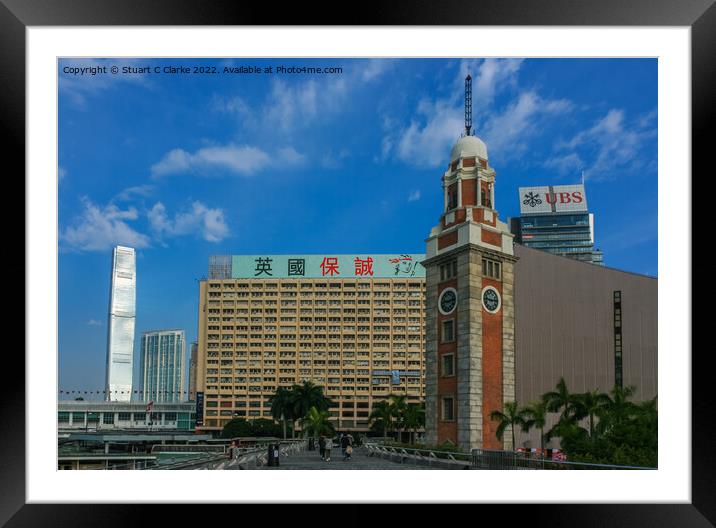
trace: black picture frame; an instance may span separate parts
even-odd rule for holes
[[[712,145],[707,145],[707,131],[715,121],[716,53],[716,7],[713,0],[494,0],[478,2],[468,0],[392,2],[382,6],[357,2],[348,19],[338,4],[299,3],[282,5],[280,9],[269,3],[187,0],[117,1],[101,0],[0,0],[0,110],[0,125],[7,149],[6,160],[13,160],[16,174],[25,174],[25,31],[28,26],[195,25],[273,25],[305,23],[312,25],[431,25],[666,26],[687,26],[691,28],[692,104],[692,173],[705,166]],[[568,526],[709,526],[716,522],[716,449],[709,443],[713,435],[714,395],[708,388],[712,383],[713,371],[707,367],[709,349],[701,349],[692,355],[692,503],[684,504],[532,505],[528,507],[510,505],[510,515],[499,514],[508,521],[521,517],[530,524]],[[25,505],[25,401],[24,362],[19,357],[13,376],[4,375],[0,436],[0,526],[65,526],[127,525],[145,516],[145,506],[140,514],[120,505]],[[343,525],[361,518],[372,524],[377,518],[354,505],[342,510]],[[25,262],[19,251],[11,267],[14,277],[20,276],[19,261]],[[401,514],[400,523],[412,522],[411,515]],[[16,177],[19,195],[25,196],[24,187]],[[175,514],[185,515],[185,508],[174,508]],[[56,446],[55,439],[48,439],[48,449]],[[669,351],[681,355],[691,350]],[[212,522],[221,519],[224,509]],[[665,456],[684,456],[679,452]],[[418,507],[414,514],[423,515]]]

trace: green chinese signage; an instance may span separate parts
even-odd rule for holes
[[[339,255],[324,254],[320,255],[233,255],[231,278],[359,278],[425,278],[425,270],[421,264],[425,254],[377,254]]]

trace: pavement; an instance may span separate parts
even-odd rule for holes
[[[294,455],[281,457],[278,467],[262,466],[261,470],[428,470],[437,469],[431,467],[397,463],[376,457],[369,457],[365,448],[355,448],[351,460],[343,461],[340,448],[332,450],[330,463],[320,459],[319,450],[311,451],[305,451]]]

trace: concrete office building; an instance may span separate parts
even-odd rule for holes
[[[107,401],[130,401],[132,390],[133,361],[135,329],[136,277],[136,258],[134,248],[116,246],[113,251],[109,305],[105,392]]]
[[[424,395],[424,346],[425,280],[422,265],[423,255],[362,255],[266,255],[216,256],[210,258],[209,279],[200,282],[197,380],[197,430],[218,431],[235,416],[250,418],[271,418],[268,400],[279,387],[289,387],[307,380],[324,387],[326,395],[337,404],[329,412],[338,428],[368,431],[368,417],[375,403],[386,399],[389,394],[403,394],[412,403],[422,402]]]
[[[186,401],[184,378],[185,362],[185,330],[160,330],[162,331],[143,332],[141,340],[141,366],[140,377],[141,387],[140,392],[142,401],[167,402],[177,402]]]
[[[520,207],[521,217],[510,219],[511,230],[515,237],[515,241],[527,247],[538,249],[577,260],[594,264],[603,265],[603,256],[601,250],[595,249],[594,214],[588,212],[587,199],[584,185],[566,185],[562,186],[519,187]]]

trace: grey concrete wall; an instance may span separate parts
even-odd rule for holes
[[[636,385],[635,401],[643,401],[657,396],[658,294],[658,281],[653,278],[580,262],[515,244],[515,255],[519,258],[514,267],[516,399],[522,406],[539,398],[543,393],[553,390],[560,377],[564,377],[570,392],[584,392],[596,389],[607,393],[614,384],[613,291],[622,291],[623,386]],[[539,447],[539,433],[530,434],[532,447]],[[528,437],[521,433],[517,442],[519,447]]]

